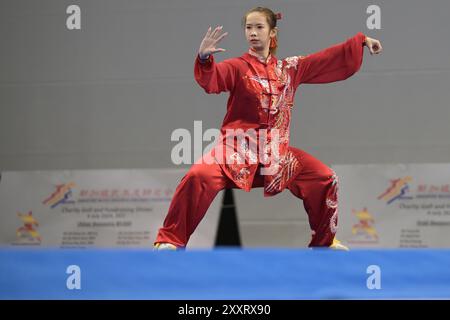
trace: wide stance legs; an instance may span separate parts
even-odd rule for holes
[[[210,162],[203,162],[197,161],[182,179],[176,190],[163,225],[159,231],[155,243],[169,243],[179,247],[186,247],[190,237],[204,216],[218,192],[226,188],[237,188],[233,181],[227,177],[218,164],[205,164]],[[293,195],[303,200],[303,204],[307,213],[312,233],[312,237],[309,247],[328,247],[332,245],[337,228],[338,184],[338,179],[334,171],[317,159],[302,150],[290,147],[291,151],[295,154],[302,167],[300,172],[287,187]],[[258,169],[252,187],[256,188],[263,187],[264,177],[260,175]],[[211,153],[206,153],[203,158],[211,158]]]

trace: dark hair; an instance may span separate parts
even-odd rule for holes
[[[247,16],[251,13],[254,12],[258,12],[263,13],[266,17],[268,23],[271,30],[277,26],[277,15],[270,9],[266,7],[255,7],[246,12],[242,20],[242,26],[245,28]],[[274,38],[275,42],[275,46],[270,48],[269,50],[271,54],[275,55],[278,47],[277,40],[277,34]]]

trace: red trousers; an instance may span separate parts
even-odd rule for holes
[[[178,247],[186,247],[190,237],[204,216],[218,192],[226,188],[238,188],[233,181],[226,176],[219,165],[212,162],[200,162],[201,159],[192,165],[177,187],[162,228],[159,229],[155,243],[161,242],[174,244]],[[302,168],[300,172],[287,187],[294,196],[303,200],[303,204],[308,216],[312,237],[309,247],[328,246],[333,242],[337,227],[338,179],[333,170],[311,155],[300,149],[289,147],[300,161]],[[252,188],[259,188],[264,186],[264,176],[260,175],[258,170],[255,175]],[[204,154],[202,159],[211,158],[211,152]]]

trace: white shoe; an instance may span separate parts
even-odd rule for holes
[[[154,246],[154,250],[177,250],[177,247],[175,245],[168,243],[156,243]]]
[[[340,241],[335,238],[333,239],[333,243],[328,247],[335,250],[340,250],[349,251],[349,248],[341,243]]]

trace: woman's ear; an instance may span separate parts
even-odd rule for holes
[[[277,27],[273,27],[275,28],[271,29],[270,34],[271,37],[273,37],[277,35],[278,29]]]

